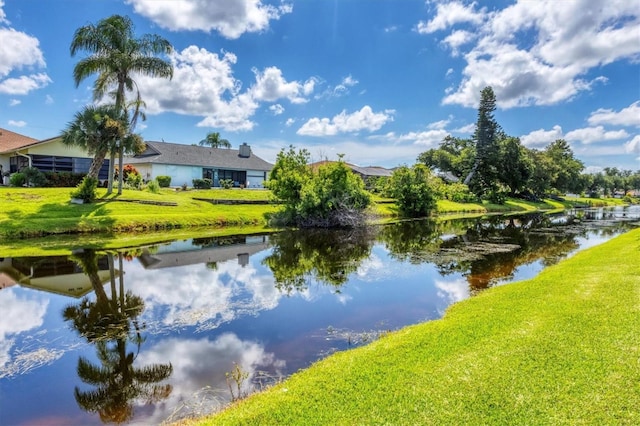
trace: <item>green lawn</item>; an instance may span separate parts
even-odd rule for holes
[[[238,403],[216,416],[194,422],[203,425],[354,425],[387,424],[426,425],[525,425],[640,425],[640,255],[640,230],[636,230],[590,249],[547,269],[534,279],[491,289],[450,307],[442,319],[413,326],[389,334],[367,346],[335,354],[296,374],[282,383]]]

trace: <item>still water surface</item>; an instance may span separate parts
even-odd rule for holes
[[[38,424],[42,425],[122,423],[129,424],[157,424],[194,413],[200,414],[213,410],[232,396],[225,376],[236,367],[249,375],[239,391],[245,393],[287,376],[330,353],[367,343],[385,331],[441,317],[448,306],[489,287],[527,278],[579,250],[599,243],[639,225],[639,207],[570,212],[556,215],[534,215],[435,222],[417,221],[351,231],[305,231],[237,237],[192,239],[111,252],[77,249],[72,256],[0,258],[0,425]]]

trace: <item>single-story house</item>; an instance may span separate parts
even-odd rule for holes
[[[274,166],[252,153],[250,146],[244,143],[237,149],[217,148],[161,142],[146,142],[146,150],[140,154],[124,158],[124,164],[129,164],[135,167],[141,174],[144,180],[152,180],[159,176],[171,176],[171,186],[191,185],[194,179],[211,179],[213,187],[220,187],[220,179],[231,179],[236,187],[243,186],[249,188],[263,188],[269,172]]]
[[[59,136],[43,140],[39,140],[0,128],[0,165],[3,172],[15,173],[26,167],[35,167],[41,171],[85,173],[89,170],[93,157],[88,155],[85,149],[78,147],[64,145]],[[105,159],[98,178],[107,180],[109,160]]]

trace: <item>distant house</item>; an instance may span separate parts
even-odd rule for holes
[[[93,157],[87,154],[86,150],[78,147],[64,145],[59,137],[39,140],[12,132],[5,129],[0,129],[0,164],[3,172],[15,173],[26,167],[34,167],[43,172],[64,172],[87,173],[91,164]],[[106,159],[99,174],[99,179],[107,179],[109,159]]]
[[[393,174],[393,170],[392,170],[377,166],[371,166],[363,167],[344,162],[345,165],[352,170],[352,172],[361,177],[367,187],[370,186],[373,179],[382,178],[388,178]],[[316,170],[321,166],[329,164],[334,163],[334,161],[325,161],[314,162],[309,165],[312,169]]]
[[[146,148],[143,153],[123,159],[125,164],[130,164],[137,169],[145,180],[152,180],[159,176],[165,175],[171,177],[171,186],[192,185],[193,179],[211,179],[213,187],[220,187],[220,179],[231,179],[236,187],[243,186],[253,188],[262,188],[273,165],[253,154],[249,145],[243,143],[238,149],[212,148],[202,146],[160,142],[146,142]]]

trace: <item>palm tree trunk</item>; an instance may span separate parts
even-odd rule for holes
[[[96,153],[93,159],[88,172],[87,176],[92,177],[98,180],[99,173],[107,153],[106,149],[96,152]]]
[[[110,154],[110,162],[109,167],[108,184],[107,195],[111,194],[113,191],[114,168],[115,158],[115,150],[112,150]]]
[[[122,143],[121,141],[120,146],[118,151],[119,157],[119,165],[118,186],[118,195],[122,195],[123,185],[124,170],[123,167],[123,148]]]

